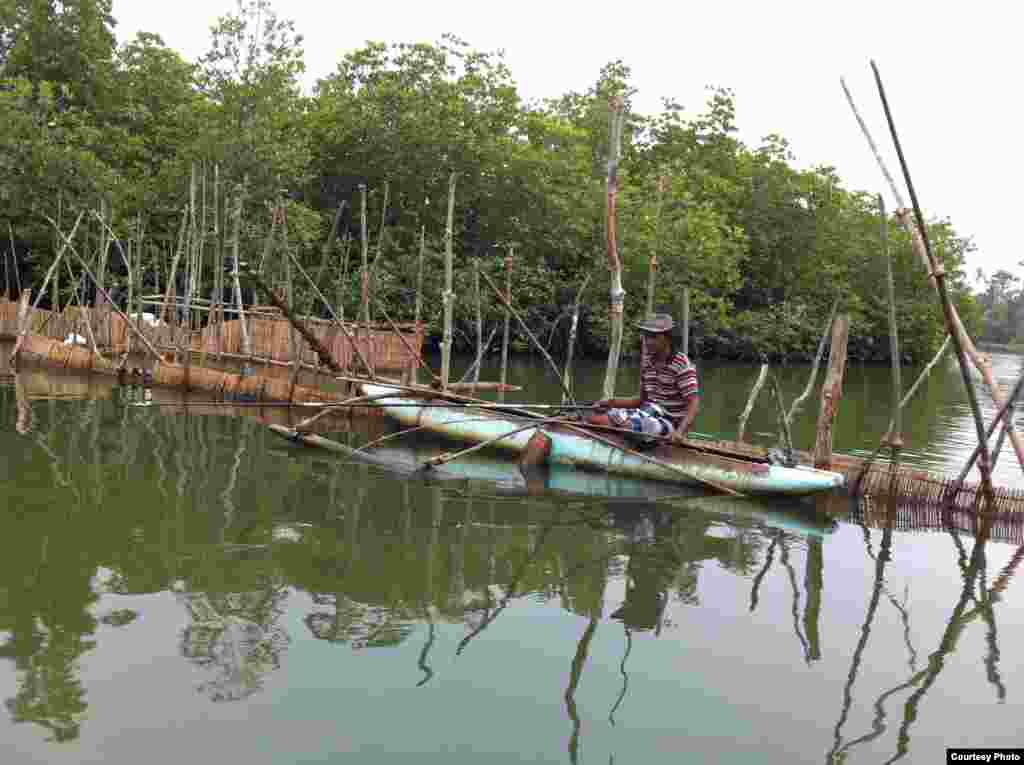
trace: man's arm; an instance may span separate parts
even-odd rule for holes
[[[695,394],[688,399],[686,413],[672,434],[673,441],[680,441],[684,439],[693,423],[699,410],[700,403],[700,399],[699,395]]]

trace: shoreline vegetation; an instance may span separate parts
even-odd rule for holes
[[[679,315],[688,304],[691,355],[726,360],[811,361],[834,300],[850,318],[849,359],[885,363],[890,357],[886,271],[878,230],[887,229],[903,362],[924,363],[946,337],[943,317],[916,262],[908,232],[880,209],[873,192],[849,190],[831,166],[797,170],[786,138],[772,134],[753,147],[737,139],[734,95],[726,88],[709,88],[707,102],[695,113],[669,100],[658,115],[633,112],[630,68],[622,61],[610,61],[584,89],[540,102],[524,102],[500,53],[483,52],[450,35],[435,43],[373,43],[345,54],[309,96],[302,94],[303,38],[266,0],[243,0],[234,13],[214,21],[206,54],[188,62],[153,32],[118,41],[110,0],[78,0],[53,6],[16,0],[0,6],[0,184],[4,293],[15,299],[23,286],[40,285],[75,218],[84,215],[70,238],[97,276],[95,285],[74,262],[55,270],[40,308],[94,304],[100,286],[128,313],[144,295],[165,295],[165,303],[202,326],[259,297],[236,274],[250,267],[302,312],[329,317],[329,300],[342,320],[411,322],[422,315],[430,350],[442,340],[443,307],[454,311],[450,347],[468,354],[507,319],[496,295],[474,289],[476,274],[513,288],[513,302],[525,325],[552,353],[567,354],[571,335],[581,356],[603,357],[613,336],[609,306],[616,287],[605,252],[609,145],[617,144],[615,221],[624,303],[623,353],[629,356],[637,344],[632,325],[649,307]],[[1005,316],[1013,279],[994,276],[979,299],[970,292],[963,263],[974,245],[945,219],[932,219],[926,229],[958,312],[971,334]],[[512,325],[511,351],[534,352],[527,333]],[[451,287],[445,286],[445,250],[455,259]],[[454,211],[445,206],[457,178]]]

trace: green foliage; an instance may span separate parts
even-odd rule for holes
[[[0,201],[8,215],[27,282],[48,262],[56,238],[44,215],[66,222],[79,211],[104,209],[119,237],[145,228],[147,262],[167,278],[194,167],[200,175],[197,219],[208,213],[201,242],[222,255],[227,245],[229,197],[244,191],[242,257],[258,262],[269,234],[272,207],[287,211],[287,239],[271,245],[267,273],[280,283],[285,277],[285,246],[352,318],[360,301],[360,185],[368,188],[368,243],[380,305],[397,321],[412,319],[421,228],[429,235],[423,318],[438,333],[448,175],[458,177],[454,227],[457,345],[474,342],[473,262],[503,286],[502,258],[514,246],[515,303],[531,328],[556,350],[564,350],[568,311],[578,286],[590,275],[579,334],[583,352],[605,353],[609,318],[605,223],[609,98],[622,97],[627,105],[617,205],[618,244],[627,291],[625,349],[635,347],[629,326],[645,310],[649,262],[658,259],[654,304],[677,313],[683,289],[690,289],[694,352],[741,358],[810,358],[835,295],[852,318],[851,356],[882,361],[889,353],[879,219],[874,196],[847,189],[831,166],[797,171],[786,138],[770,134],[752,149],[737,139],[735,96],[727,88],[711,87],[703,110],[691,115],[671,100],[654,116],[633,112],[631,70],[622,60],[605,65],[590,87],[539,103],[523,103],[501,53],[481,52],[452,35],[433,43],[372,43],[346,54],[309,98],[299,89],[303,64],[302,36],[264,0],[239,0],[234,12],[214,21],[208,51],[195,62],[186,61],[151,32],[116,45],[110,0],[0,0]],[[946,221],[934,221],[929,232],[966,323],[1005,343],[1023,334],[1024,298],[1011,274],[995,274],[976,303],[962,268],[972,245]],[[886,222],[893,261],[904,355],[921,361],[935,350],[943,335],[942,313],[904,234],[892,220]],[[485,285],[481,299],[488,328],[503,318],[503,309]],[[100,239],[93,220],[80,232],[90,253]],[[333,240],[326,241],[337,207],[346,205]],[[115,257],[110,282],[124,281]],[[524,334],[515,328],[517,347],[526,348]]]

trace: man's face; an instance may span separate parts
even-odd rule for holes
[[[658,334],[648,333],[642,333],[642,342],[648,353],[656,353],[660,354],[666,352],[670,346],[668,335],[663,333]]]

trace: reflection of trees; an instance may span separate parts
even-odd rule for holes
[[[290,641],[287,631],[275,623],[283,613],[287,590],[269,581],[265,588],[251,592],[212,594],[201,592],[186,592],[179,595],[191,618],[191,624],[184,629],[181,638],[181,653],[194,664],[215,673],[215,678],[203,683],[197,689],[215,701],[232,701],[244,698],[261,689],[265,674],[280,667],[280,658]]]

